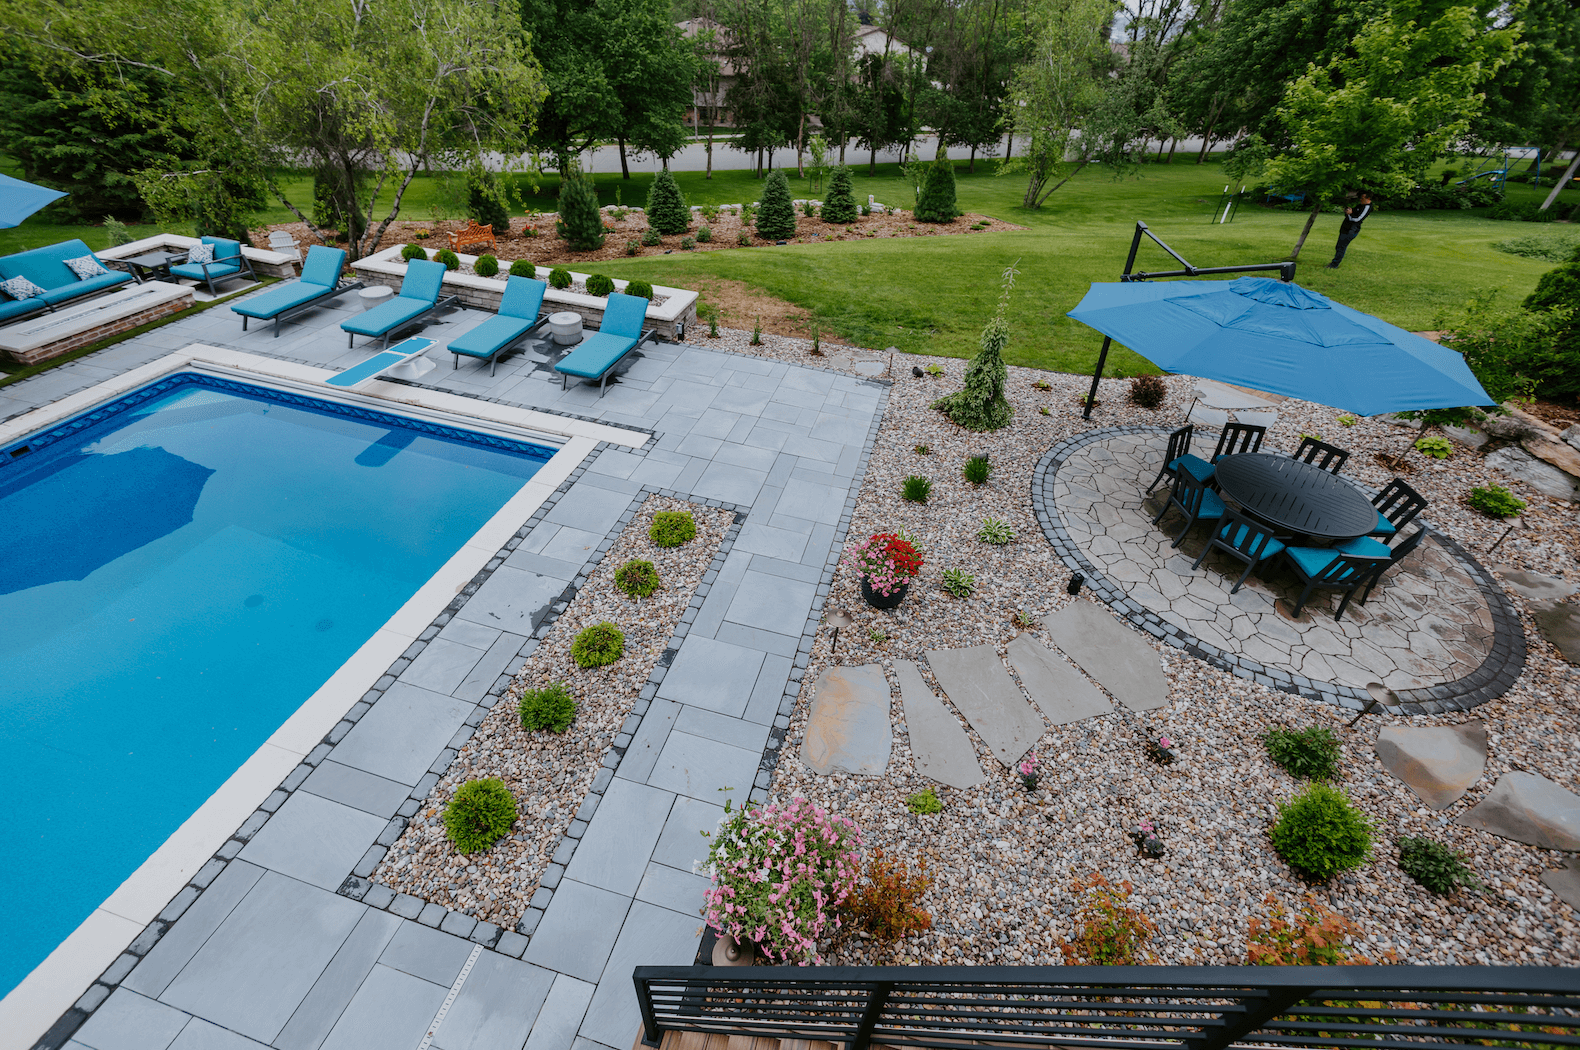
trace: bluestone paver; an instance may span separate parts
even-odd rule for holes
[[[658,696],[737,717],[743,714],[763,663],[764,652],[692,635],[687,637],[658,691]]]
[[[967,788],[984,782],[986,778],[979,763],[972,743],[957,719],[936,696],[913,661],[896,660],[894,666],[902,694],[905,721],[917,773],[943,784],[958,788]]]
[[[396,681],[357,723],[333,751],[334,760],[404,784],[415,785],[427,771],[439,751],[472,712],[475,705]]]
[[[266,1045],[250,1039],[201,1019],[193,1018],[170,1046],[169,1050],[266,1050]]]
[[[799,636],[805,624],[807,613],[815,596],[816,586],[812,583],[789,580],[783,577],[748,569],[742,580],[725,618],[730,622],[791,637]]]
[[[722,797],[712,800],[697,800],[682,796],[677,798],[653,854],[653,861],[688,872],[707,857],[709,840],[703,833],[714,833],[725,814]]]
[[[1138,711],[1154,709],[1166,703],[1169,688],[1158,653],[1135,631],[1119,623],[1109,612],[1088,600],[1078,600],[1042,622],[1057,646],[1088,674],[1129,709]]]
[[[657,863],[649,863],[636,894],[636,899],[686,914],[699,914],[704,904],[704,894],[712,883],[708,877]]]
[[[627,896],[635,895],[653,849],[656,845],[675,798],[672,792],[617,777],[610,784],[576,850],[575,855],[566,871],[566,877]]]
[[[1486,729],[1480,719],[1454,726],[1386,726],[1380,732],[1374,748],[1385,769],[1401,780],[1434,810],[1446,809],[1461,797],[1481,776],[1486,766]]]
[[[681,704],[673,701],[655,698],[644,716],[618,769],[618,777],[644,783],[652,771],[682,708]]]
[[[1490,793],[1472,809],[1456,818],[1456,823],[1484,830],[1496,835],[1548,849],[1580,852],[1580,798],[1544,777],[1526,772],[1511,772],[1503,775]]]
[[[434,984],[380,964],[374,967],[323,1044],[322,1050],[391,1050],[395,1048],[415,1048],[424,1036],[448,993],[448,987]]]
[[[648,780],[649,784],[695,799],[722,802],[729,797],[738,806],[747,802],[761,758],[761,751],[751,751],[676,730],[672,730]]]
[[[792,658],[775,654],[766,654],[743,718],[748,721],[758,723],[766,727],[772,724],[778,711],[793,663]]]
[[[409,925],[393,914],[366,908],[356,926],[273,1043],[280,1050],[318,1050],[398,929]]]
[[[596,987],[593,983],[582,981],[564,974],[556,975],[548,996],[538,1013],[526,1043],[526,1050],[568,1050],[575,1039]]]
[[[815,693],[803,740],[802,758],[813,771],[826,775],[836,770],[877,777],[886,770],[892,747],[892,735],[890,718],[891,690],[881,665],[870,664],[859,666],[834,666],[823,670],[815,684]]]
[[[499,567],[467,602],[457,616],[486,626],[521,635],[531,635],[554,601],[564,589],[564,580],[505,564]]]
[[[809,536],[802,532],[752,520],[743,524],[733,550],[762,555],[787,561],[799,561],[807,549]]]
[[[629,1047],[641,1022],[631,973],[636,965],[686,965],[692,962],[696,951],[701,920],[694,914],[683,914],[636,900],[620,933],[581,1030],[581,1035],[613,1046]]]
[[[471,646],[440,638],[434,638],[414,660],[400,678],[406,683],[448,695],[464,680],[484,653]]]
[[[929,650],[926,655],[929,665],[951,702],[966,718],[976,732],[1005,766],[1012,766],[1034,745],[1045,729],[1041,716],[1030,706],[1002,663],[992,644],[957,649]]]
[[[239,859],[284,874],[330,891],[338,889],[352,868],[384,829],[388,820],[305,791],[296,791],[242,851]]]
[[[524,961],[595,983],[600,979],[629,908],[632,898],[564,878],[554,893],[548,909],[530,941]]]
[[[1020,634],[1008,644],[1008,656],[1026,691],[1048,721],[1056,725],[1062,725],[1113,712],[1112,706],[1102,693],[1092,686],[1065,657],[1052,651],[1028,634]]]
[[[436,1050],[519,1050],[543,1006],[557,975],[550,971],[485,950],[479,956],[434,1038],[432,1045]]]
[[[387,819],[392,816],[409,794],[410,786],[386,779],[332,760],[326,760],[314,769],[302,786],[302,790]]]
[[[122,987],[112,993],[93,1015],[74,1035],[74,1041],[94,1050],[166,1050],[190,1020],[188,1014]]]
[[[123,983],[124,987],[157,999],[214,932],[229,916],[264,875],[263,869],[239,860],[232,860],[198,899],[154,946]]]
[[[412,921],[403,921],[378,960],[381,965],[389,966],[430,982],[448,987],[459,973],[471,951],[469,942]]]
[[[685,706],[681,710],[673,728],[689,734],[715,740],[748,750],[761,751],[766,743],[769,726],[720,714],[701,708]]]
[[[631,495],[591,486],[577,485],[566,492],[545,517],[546,521],[567,526],[602,537],[619,519],[631,502]]]

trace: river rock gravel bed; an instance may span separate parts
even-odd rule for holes
[[[992,643],[1001,654],[1020,628],[1079,599],[1064,593],[1069,571],[1056,558],[1033,516],[1029,488],[1036,463],[1054,443],[1095,426],[1177,426],[1191,402],[1189,378],[1168,377],[1169,399],[1156,412],[1129,403],[1128,380],[1104,379],[1092,422],[1082,421],[1078,403],[1090,379],[1011,367],[1007,394],[1017,411],[1011,427],[981,435],[954,426],[929,404],[960,387],[966,361],[895,354],[895,384],[852,520],[850,540],[903,527],[918,538],[927,563],[899,609],[882,613],[863,604],[854,572],[841,566],[825,608],[850,610],[857,622],[841,632],[838,660],[830,661],[827,629],[817,639],[771,790],[776,800],[802,795],[857,820],[870,847],[927,866],[936,881],[921,904],[935,916],[932,931],[891,948],[852,936],[832,949],[830,963],[1059,963],[1059,945],[1072,935],[1072,880],[1094,871],[1135,884],[1133,901],[1159,925],[1150,946],[1158,963],[1236,964],[1244,961],[1247,929],[1269,890],[1289,906],[1307,892],[1360,927],[1358,950],[1374,958],[1420,963],[1577,964],[1580,934],[1571,910],[1539,881],[1542,870],[1560,865],[1563,856],[1452,823],[1485,796],[1503,772],[1528,770],[1580,791],[1575,725],[1580,708],[1580,674],[1539,637],[1517,596],[1531,650],[1526,670],[1512,691],[1466,715],[1366,718],[1353,731],[1343,728],[1354,713],[1262,687],[1157,644],[1171,691],[1167,706],[1140,716],[1125,710],[1047,731],[1035,746],[1045,778],[1030,794],[968,728],[988,783],[965,791],[936,786],[944,812],[929,817],[909,813],[905,799],[932,783],[916,774],[893,668],[895,659],[915,660],[940,695],[925,661],[926,650]],[[1373,862],[1324,886],[1304,883],[1273,852],[1267,836],[1277,809],[1300,785],[1268,760],[1260,738],[1271,726],[1330,726],[1344,742],[1342,786],[1379,827]],[[1478,557],[1507,530],[1461,503],[1471,485],[1504,484],[1531,504],[1495,560],[1573,579],[1579,550],[1574,506],[1540,495],[1484,466],[1480,454],[1459,446],[1441,463],[1411,452],[1409,481],[1432,501],[1424,515]],[[881,663],[891,675],[894,752],[882,777],[814,774],[799,757],[817,675],[831,664]],[[1442,813],[1433,812],[1377,762],[1372,747],[1383,724],[1452,725],[1474,717],[1486,722],[1490,753],[1486,772],[1466,796]],[[1267,443],[1291,450],[1305,431],[1353,451],[1346,473],[1378,487],[1393,477],[1373,457],[1408,445],[1419,433],[1378,419],[1342,425],[1339,410],[1285,400]],[[1397,868],[1397,838],[1424,834],[1464,852],[1488,889],[1435,898]],[[805,340],[773,338],[750,348],[744,333],[722,331],[720,348],[816,365]],[[1155,821],[1168,849],[1161,859],[1142,859],[1125,833],[1144,817]],[[1155,766],[1142,751],[1148,733],[1165,733],[1182,743],[1182,762]],[[1016,531],[1013,543],[994,547],[975,539],[983,520],[993,515]],[[926,505],[903,502],[899,488],[909,474],[930,477],[934,492]],[[977,577],[970,599],[951,598],[939,585],[945,568]],[[991,456],[993,476],[979,488],[964,481],[960,467],[976,453]],[[941,365],[943,376],[914,378],[911,368]]]
[[[733,522],[733,512],[656,495],[648,498],[543,640],[514,677],[513,685],[491,710],[374,873],[375,882],[510,929],[522,918],[554,851],[586,795],[596,773]],[[520,817],[509,834],[492,848],[469,856],[458,853],[445,836],[443,810],[463,782],[486,777],[502,778],[516,798]],[[576,719],[563,735],[522,729],[518,709],[521,692],[562,680],[578,699]],[[579,631],[606,619],[624,631],[624,656],[606,667],[583,670],[572,660],[571,645]],[[647,537],[655,512],[689,509],[697,524],[697,536],[677,548],[658,548]],[[614,572],[631,558],[652,561],[664,585],[647,599],[633,600],[613,585]]]

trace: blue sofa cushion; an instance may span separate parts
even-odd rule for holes
[[[636,344],[638,338],[613,335],[600,331],[588,337],[572,352],[554,366],[556,371],[588,379],[598,379]]]
[[[218,279],[239,273],[241,269],[240,265],[234,262],[214,263],[207,263],[206,273],[203,265],[187,264],[172,266],[170,271],[173,276],[201,281],[207,279]]]
[[[500,315],[489,319],[449,343],[448,350],[453,353],[486,359],[530,329],[535,322],[535,318],[523,318]]]
[[[241,244],[235,240],[210,236],[204,236],[200,238],[201,243],[212,247],[214,260],[219,261],[240,256]]]
[[[85,280],[77,281],[70,285],[49,290],[41,297],[47,302],[54,305],[97,292],[111,289],[120,285],[129,283],[133,280],[130,274],[116,271]]]
[[[76,284],[79,278],[64,264],[66,259],[93,255],[79,238],[52,245],[0,258],[0,280],[23,275],[44,289],[54,289]]]
[[[433,308],[433,301],[414,299],[401,294],[373,309],[342,322],[340,326],[343,331],[370,336],[380,336],[421,315]]]
[[[0,302],[0,323],[44,310],[44,301],[38,298],[23,300],[13,300]]]

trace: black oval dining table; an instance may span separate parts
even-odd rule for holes
[[[1343,479],[1316,466],[1285,455],[1258,452],[1226,456],[1217,461],[1214,474],[1220,491],[1251,515],[1281,529],[1320,539],[1339,540],[1367,535],[1376,527],[1376,510],[1363,494]]]

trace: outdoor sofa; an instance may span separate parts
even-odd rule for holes
[[[409,262],[399,293],[389,301],[342,323],[340,327],[348,333],[348,347],[354,345],[355,335],[360,334],[373,338],[382,338],[382,347],[387,348],[391,334],[427,315],[456,302],[457,296],[440,297],[446,268],[442,263],[414,259]]]
[[[509,277],[496,315],[449,343],[448,349],[453,354],[453,367],[458,367],[459,356],[464,355],[490,362],[490,376],[495,374],[497,360],[548,319],[539,315],[547,284],[537,279],[514,275]]]
[[[247,330],[249,319],[274,320],[274,338],[279,336],[281,321],[291,314],[311,308],[339,295],[363,287],[360,281],[341,286],[339,282],[347,257],[345,249],[314,245],[309,248],[300,279],[248,299],[232,307],[232,311],[243,317],[243,331]]]
[[[0,281],[22,276],[45,291],[40,295],[21,299],[5,295],[0,303],[0,323],[47,310],[80,298],[111,290],[132,281],[131,274],[107,269],[79,238],[49,246],[0,257]],[[81,279],[65,262],[89,258],[105,272]]]
[[[203,235],[199,240],[201,245],[212,247],[213,259],[208,261],[193,262],[189,250],[187,262],[169,267],[173,277],[198,281],[206,284],[211,295],[217,295],[216,283],[244,275],[255,280],[256,276],[250,260],[242,253],[240,243],[234,240]]]
[[[553,367],[562,374],[562,389],[568,388],[568,378],[573,376],[587,380],[599,380],[599,398],[605,393],[607,377],[625,356],[655,334],[655,330],[642,331],[649,301],[645,298],[612,291],[607,298],[607,303],[598,331],[584,339],[572,352]]]

